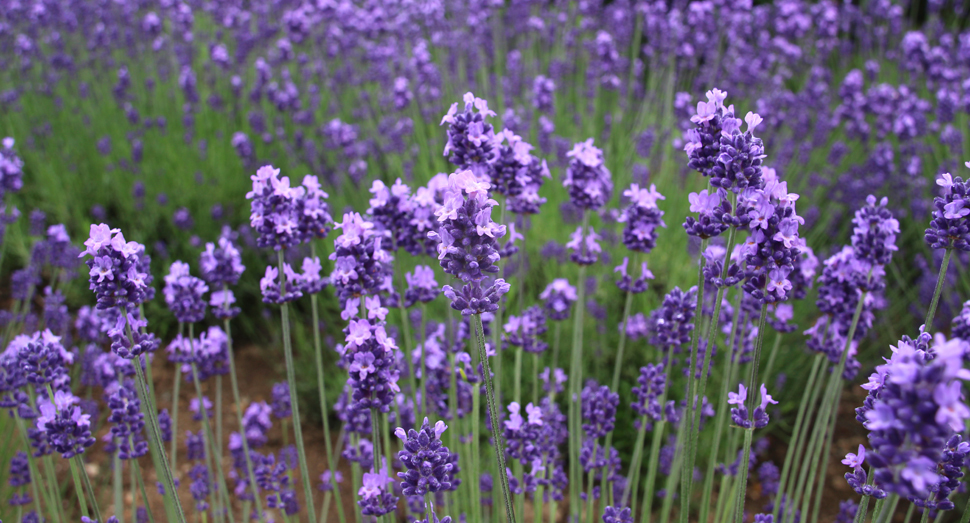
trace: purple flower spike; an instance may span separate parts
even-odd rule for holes
[[[954,178],[948,173],[944,173],[936,182],[941,188],[942,195],[934,199],[932,218],[929,228],[926,229],[924,238],[927,244],[933,249],[947,249],[954,248],[960,251],[970,251],[970,205],[970,182],[966,182],[959,176]]]
[[[404,298],[404,303],[405,307],[412,307],[416,302],[427,303],[432,301],[441,293],[440,288],[435,279],[435,275],[433,270],[430,266],[422,265],[417,265],[413,272],[406,272],[405,277],[408,286]]]
[[[506,235],[506,227],[491,221],[491,209],[498,203],[487,197],[489,183],[478,181],[471,171],[465,170],[450,175],[448,188],[445,193],[444,204],[436,212],[440,226],[439,231],[427,233],[429,238],[438,242],[439,263],[446,273],[452,274],[466,283],[459,291],[446,284],[441,290],[452,300],[452,308],[461,311],[464,316],[498,311],[498,302],[510,287],[503,279],[497,279],[485,289],[482,285],[488,274],[498,273],[499,269],[496,264],[500,259],[498,239]]]
[[[180,261],[172,262],[169,273],[165,278],[165,286],[163,290],[166,303],[179,322],[188,323],[195,323],[204,319],[207,305],[204,299],[204,295],[209,289],[202,279],[190,275],[188,264]]]
[[[451,489],[454,471],[449,450],[443,446],[440,436],[448,427],[440,420],[432,427],[429,422],[426,417],[420,429],[407,431],[398,427],[394,433],[402,440],[404,447],[397,455],[406,470],[397,474],[402,480],[402,493],[407,496],[423,496],[427,494]]]
[[[487,101],[475,97],[473,93],[469,92],[463,96],[464,110],[458,113],[458,103],[454,103],[441,121],[441,125],[450,124],[447,133],[448,139],[444,149],[444,155],[449,157],[449,161],[462,171],[469,170],[479,179],[489,180],[491,173],[490,164],[497,154],[497,145],[493,126],[484,119],[496,114],[488,109]]]
[[[95,439],[91,436],[91,415],[82,413],[81,408],[76,405],[80,399],[67,392],[59,390],[55,392],[53,402],[47,399],[39,399],[39,406],[40,414],[37,419],[36,427],[39,434],[51,448],[57,451],[66,459],[82,453],[89,447],[95,443]]]
[[[629,249],[636,252],[649,253],[656,245],[657,227],[667,227],[662,218],[664,212],[657,207],[657,201],[666,199],[656,189],[655,185],[651,184],[650,189],[642,188],[634,182],[622,195],[630,199],[630,206],[624,210],[618,221],[626,223],[623,233],[623,243]]]
[[[363,515],[380,516],[395,510],[398,499],[393,493],[393,480],[388,474],[386,460],[379,472],[370,471],[363,474],[362,487],[357,491],[360,499],[357,504],[361,507]]]
[[[591,138],[583,142],[576,143],[571,151],[567,152],[566,156],[570,159],[568,167],[563,180],[563,184],[568,190],[572,203],[581,209],[588,210],[596,210],[603,206],[611,197],[613,188],[611,174],[604,163],[602,150],[593,146],[593,139]]]
[[[558,321],[564,320],[569,317],[572,304],[577,300],[577,296],[576,289],[566,279],[558,278],[548,285],[540,295],[540,299],[544,300],[545,303],[544,307],[550,319]]]

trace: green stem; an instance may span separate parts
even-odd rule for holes
[[[85,493],[81,484],[76,462],[70,458],[69,463],[73,481],[77,497],[79,502],[81,513],[84,517],[90,517],[90,513],[89,511]],[[99,522],[100,518],[98,518]]]
[[[515,523],[515,518],[511,503],[511,495],[506,470],[504,455],[504,445],[501,432],[499,428],[499,419],[492,384],[491,372],[485,348],[485,340],[481,315],[473,315],[472,320],[478,341],[479,355],[483,365],[483,377],[486,390],[487,408],[487,414],[491,422],[491,429],[494,442],[494,446],[499,472],[499,479],[502,485],[506,511],[509,523]]]
[[[703,271],[704,264],[702,255],[698,261],[698,278],[696,300],[690,350],[690,359],[691,365],[696,365],[698,354],[699,340],[702,334],[701,330],[705,284],[705,279]],[[692,476],[692,469],[686,468],[693,465],[691,442],[693,438],[689,433],[685,442],[684,454],[686,459],[682,459],[681,481],[683,482],[681,496],[681,521],[686,523],[689,513]],[[687,428],[687,432],[692,432],[694,410],[696,405],[698,411],[700,406],[693,404],[696,394],[695,372],[691,368],[687,374],[688,380],[685,411],[683,423]],[[708,239],[701,240],[700,251],[702,254],[707,248]],[[730,251],[727,251],[724,266],[728,265]],[[706,375],[702,368],[701,376]],[[672,492],[668,491],[667,495],[672,496]],[[732,234],[735,229],[731,228]]]
[[[402,305],[399,309],[401,314],[404,350],[404,355],[408,370],[408,381],[412,394],[416,394],[418,390],[417,386],[416,369],[412,357],[412,337],[410,331],[410,324],[407,309],[403,307],[403,300]],[[316,315],[314,320],[315,330],[315,344],[319,336],[319,324]],[[415,408],[416,419],[423,414],[423,410],[420,404],[416,404]],[[314,314],[317,315],[316,295],[314,294],[311,298],[312,307],[314,308]]]
[[[313,324],[315,361],[317,377],[317,381],[325,447],[328,469],[331,475],[331,483],[333,487],[333,492],[327,492],[337,497],[338,523],[345,523],[345,517],[335,474],[337,463],[334,454],[329,425],[329,411],[326,394],[321,340],[319,322],[318,297],[315,292],[311,297],[311,307]],[[329,515],[328,505],[330,500],[328,495],[322,515],[322,521],[326,522]],[[316,256],[314,248],[311,255]],[[413,387],[413,371],[412,374],[412,391]]]
[[[617,350],[616,359],[614,367],[613,377],[611,383],[611,391],[618,393],[619,382],[627,335],[627,324],[629,320],[630,312],[632,304],[633,293],[626,292],[625,302],[620,331],[620,338]]]
[[[782,337],[781,333],[776,333],[775,341],[774,341],[764,373],[765,380],[770,379],[772,370],[773,370],[777,355],[779,350]]]
[[[25,424],[23,419],[18,416],[16,419],[16,423],[21,434],[24,444],[28,461],[28,468],[33,479],[31,486],[35,508],[39,519],[43,520],[43,512],[41,508],[41,500],[47,505],[47,508],[55,515],[59,514],[55,505],[47,490],[43,499],[40,495],[39,484],[43,483],[35,458],[31,449],[30,441]]]
[[[116,450],[112,457],[112,464],[113,468],[112,483],[113,492],[114,512],[118,519],[119,523],[124,523],[123,481],[122,461],[118,450]],[[131,488],[134,489],[134,483]],[[133,503],[135,498],[133,496]]]
[[[945,252],[939,273],[937,282],[931,304],[924,322],[926,332],[932,332],[932,323],[942,292],[943,285],[947,271],[952,249],[946,248]]]
[[[289,313],[288,303],[283,302],[281,306],[284,352],[287,371],[287,378],[291,400],[292,415],[294,427],[294,438],[296,442],[304,492],[308,511],[308,519],[312,520],[316,512],[313,499],[313,494],[306,459],[299,410],[299,397],[297,392],[293,354],[290,336]],[[279,250],[278,255],[278,267],[281,284],[280,283],[281,294],[285,293],[285,288],[283,250]]]
[[[631,478],[627,483],[621,496],[620,502],[620,506],[625,507],[634,507],[637,501],[636,496],[638,490],[643,453],[643,446],[645,442],[646,430],[648,422],[646,415],[640,418],[640,427],[637,434],[637,439],[635,444],[628,477]]]
[[[823,354],[816,354],[813,364],[801,398],[795,421],[792,437],[789,444],[781,472],[778,494],[779,501],[785,495],[790,500],[792,496],[786,491],[789,481],[789,472],[795,460],[800,453],[804,443],[802,439],[802,430],[807,428],[806,420],[816,402],[821,386],[821,377],[819,371],[825,358]],[[780,521],[780,502],[775,504],[773,514],[775,521]]]
[[[913,515],[915,511],[916,505],[912,503],[910,503],[909,507],[905,515],[903,523],[910,523],[912,516]],[[942,510],[941,513],[942,515]]]
[[[737,488],[737,506],[735,506],[735,521],[739,523],[743,521],[746,490],[748,474],[750,450],[754,427],[750,427],[745,432],[742,458],[739,467],[740,476]],[[752,361],[751,373],[748,380],[749,402],[749,412],[754,412],[755,394],[758,378],[758,373],[767,315],[767,303],[763,303],[760,313],[758,336],[755,345],[755,351]]]
[[[570,494],[570,517],[578,519],[580,514],[581,470],[578,460],[580,449],[580,418],[581,412],[579,402],[580,392],[582,381],[582,358],[583,332],[585,305],[585,279],[587,267],[584,265],[580,267],[577,285],[577,300],[574,321],[569,382],[568,408],[570,472],[569,476]],[[584,213],[583,226],[584,232],[589,218]]]
[[[170,444],[171,462],[171,468],[175,469],[177,465],[176,459],[177,457],[178,429],[180,384],[182,380],[181,363],[176,363],[175,377],[173,387],[171,422],[172,424],[172,439]]]
[[[230,372],[230,382],[232,390],[243,453],[245,458],[246,470],[250,491],[254,499],[259,520],[261,523],[265,520],[258,488],[255,479],[248,443],[245,436],[245,428],[243,422],[243,416],[242,405],[239,392],[238,381],[234,363],[233,348],[230,321],[227,317],[224,321],[224,330],[227,336],[227,356]],[[244,514],[244,517],[249,518],[249,514]],[[175,438],[173,433],[173,443]],[[227,289],[224,285],[223,290]]]
[[[101,514],[95,493],[86,470],[80,453],[72,458],[77,464],[78,471],[82,484],[91,500],[92,511],[98,521],[101,521]]]
[[[702,490],[702,499],[700,507],[700,515],[698,521],[707,521],[711,506],[711,499],[719,450],[727,418],[727,409],[718,408],[716,413],[714,435],[706,473]],[[721,390],[717,405],[725,405],[737,364],[734,358],[734,354],[738,331],[740,327],[740,318],[742,310],[741,301],[744,295],[743,291],[738,291],[734,306],[734,313],[731,330],[729,335],[727,355],[727,368],[722,378]]]
[[[652,510],[655,486],[656,475],[658,471],[659,452],[661,448],[666,421],[665,417],[663,417],[654,424],[652,438],[650,455],[647,468],[647,476],[645,484],[644,496],[641,513],[641,523],[648,523]],[[665,386],[660,398],[660,404],[662,411],[665,407],[666,403],[667,392],[669,388],[670,366],[669,360],[664,364],[665,380]]]
[[[818,474],[819,467],[826,467],[834,437],[835,426],[838,418],[837,413],[837,407],[832,409],[832,413],[826,435],[826,439],[824,447],[816,468],[812,473],[819,475],[816,491],[816,497],[811,516],[808,521],[815,523],[819,514],[822,494],[824,489],[826,474],[824,473]],[[839,388],[839,392],[835,405],[838,405],[842,394],[842,388]],[[807,512],[803,511],[802,514],[807,516]]]
[[[876,520],[876,523],[886,523],[890,521],[895,512],[900,500],[899,496],[893,493],[884,503],[883,508],[880,512]],[[928,521],[929,511],[924,509],[922,518],[921,519],[921,523],[927,523]]]

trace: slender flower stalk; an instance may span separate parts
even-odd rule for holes
[[[281,307],[281,315],[283,331],[284,357],[287,369],[287,379],[290,396],[292,400],[292,411],[294,434],[298,454],[301,477],[309,517],[311,520],[316,513],[314,504],[309,472],[307,464],[301,425],[295,374],[295,367],[290,335],[289,314],[288,302],[282,302]],[[283,250],[278,250],[278,268],[281,278],[284,272]],[[281,280],[280,288],[281,294],[286,295],[285,280]]]

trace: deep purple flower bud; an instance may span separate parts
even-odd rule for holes
[[[964,302],[961,312],[953,318],[951,326],[951,333],[953,337],[961,338],[965,341],[970,341],[970,299],[966,302]]]
[[[54,336],[49,329],[40,333],[35,333],[31,335],[19,335],[9,345],[15,349],[26,381],[42,389],[46,385],[65,378],[67,374],[67,365],[73,363],[73,354],[66,351],[60,341],[62,337]]]
[[[328,470],[321,474],[320,477],[321,484],[319,486],[319,490],[326,492],[335,490],[335,483],[338,484],[343,482],[343,475],[338,471],[334,471],[331,476],[331,471]]]
[[[602,151],[593,145],[593,137],[583,142],[576,143],[571,151],[567,153],[569,164],[562,183],[568,190],[571,202],[580,209],[589,210],[596,210],[603,206],[611,197],[613,188],[610,171],[605,167]]]
[[[397,346],[395,340],[388,336],[383,325],[373,324],[366,319],[351,320],[346,330],[346,343],[343,350],[342,359],[347,364],[350,377],[349,384],[352,388],[353,409],[358,410],[375,408],[387,413],[394,394],[399,391],[397,384],[398,376],[396,361]]]
[[[19,450],[11,459],[10,464],[8,480],[9,485],[15,490],[8,503],[13,506],[27,505],[33,500],[27,492],[25,487],[31,483],[31,478],[27,453]]]
[[[449,127],[447,133],[448,139],[444,149],[444,155],[449,157],[449,161],[461,171],[468,170],[472,172],[475,178],[488,180],[491,172],[491,162],[495,158],[497,145],[493,126],[484,119],[497,114],[489,109],[486,101],[475,97],[473,93],[469,92],[463,96],[464,111],[458,114],[458,104],[454,103],[441,121],[441,125],[448,123]]]
[[[509,202],[510,208],[513,212],[520,212],[513,208],[526,207],[525,201],[514,207],[511,200],[522,198],[526,200],[538,199],[538,191],[546,178],[552,177],[545,161],[537,158],[531,154],[532,146],[507,128],[496,136],[497,155],[491,167],[491,178],[492,190],[504,195]]]
[[[258,448],[266,444],[268,440],[267,434],[272,426],[272,422],[270,417],[272,410],[266,402],[259,402],[257,403],[251,403],[247,408],[243,416],[243,425],[248,446],[251,448]]]
[[[207,452],[205,445],[204,433],[201,429],[198,433],[193,433],[190,431],[186,431],[186,440],[187,458],[190,460],[194,460],[199,461],[204,460]]]
[[[413,272],[408,272],[404,275],[408,286],[405,293],[404,302],[404,307],[412,307],[416,302],[427,303],[432,301],[441,293],[440,287],[436,281],[433,269],[425,265],[417,265]]]
[[[168,409],[162,409],[158,414],[158,422],[161,435],[162,442],[170,442],[172,438],[172,421]]]
[[[0,200],[3,200],[6,193],[19,191],[23,185],[23,168],[24,162],[17,154],[14,148],[15,140],[10,137],[6,137],[0,143]]]

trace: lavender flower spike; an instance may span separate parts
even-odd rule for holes
[[[473,171],[467,170],[451,174],[444,198],[444,204],[435,213],[440,224],[439,231],[428,232],[428,238],[438,242],[439,263],[446,272],[459,278],[466,283],[459,292],[448,284],[442,288],[443,293],[452,300],[452,308],[462,312],[464,316],[497,311],[500,297],[509,291],[510,285],[503,279],[497,279],[484,289],[482,283],[489,274],[497,273],[499,269],[496,264],[500,259],[498,239],[506,235],[506,227],[491,221],[491,209],[498,204],[487,196],[490,183],[478,181]]]

